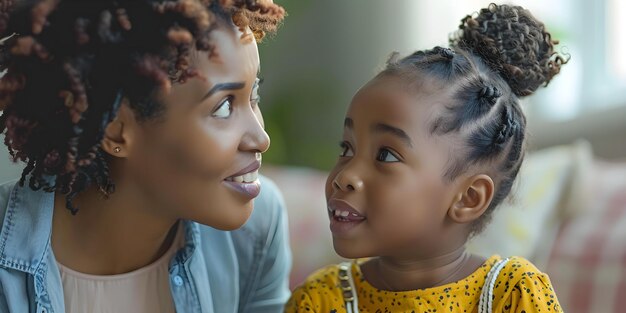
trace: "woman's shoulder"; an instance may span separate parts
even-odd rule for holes
[[[0,184],[0,225],[1,225],[8,207],[11,193],[17,183],[17,180],[14,180],[6,182]]]
[[[5,205],[6,207],[6,202],[8,202],[9,196],[11,192],[11,191],[17,183],[18,181],[16,178],[15,180],[11,180],[6,182],[0,183],[0,205]]]

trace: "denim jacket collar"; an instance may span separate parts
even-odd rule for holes
[[[45,261],[46,255],[49,251],[54,199],[54,194],[52,193],[31,190],[28,186],[21,187],[17,183],[11,192],[2,226],[0,232],[0,265],[17,270],[29,273],[34,275]]]
[[[13,269],[29,273],[34,275],[43,263],[50,247],[50,242],[54,201],[54,193],[34,191],[27,186],[20,187],[17,183],[11,192],[5,217],[0,230],[0,265]],[[185,264],[193,253],[200,238],[200,232],[197,224],[191,221],[186,220],[182,223],[185,229],[185,247],[172,259],[172,263]]]

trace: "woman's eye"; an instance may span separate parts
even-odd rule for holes
[[[259,94],[259,87],[263,80],[261,79],[257,79],[254,84],[251,93],[250,98],[250,102],[253,107],[258,106],[259,103],[261,98]]]
[[[212,115],[213,117],[222,118],[228,118],[232,112],[232,97],[227,97],[227,98],[223,100],[221,104],[219,104],[218,108],[214,111]]]
[[[251,106],[254,107],[258,106],[260,102],[261,97],[260,96],[256,96],[256,97],[250,99]]]
[[[379,150],[377,157],[376,156],[377,161],[384,162],[398,162],[400,161],[390,150],[386,149],[383,149]]]
[[[351,157],[354,155],[350,145],[345,142],[341,142],[340,145],[340,146],[342,150],[340,157]]]

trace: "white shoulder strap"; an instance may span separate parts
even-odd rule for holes
[[[479,302],[479,306],[478,313],[492,313],[493,297],[493,289],[498,276],[500,272],[504,267],[509,260],[508,258],[496,262],[489,272],[486,279],[482,289]]]
[[[339,276],[341,288],[342,289],[347,313],[359,313],[358,304],[358,298],[357,293],[352,275],[351,264],[350,262],[344,262],[339,265]]]
[[[352,275],[351,264],[350,262],[344,262],[339,265],[339,276],[341,288],[342,289],[347,313],[359,313],[358,304],[358,298],[354,282]],[[479,303],[479,308],[478,313],[492,313],[493,299],[493,289],[498,276],[501,271],[510,259],[506,258],[499,261],[492,267],[488,274],[481,292]]]

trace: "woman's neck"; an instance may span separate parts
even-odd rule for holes
[[[74,216],[65,207],[65,196],[56,193],[52,232],[52,246],[57,261],[74,270],[93,275],[109,275],[126,273],[148,265],[163,255],[172,244],[176,231],[177,219],[164,216],[158,213],[153,206],[138,197],[127,188],[120,188],[106,200],[95,188],[90,188],[76,197],[75,204],[79,206],[79,212]]]
[[[383,257],[374,258],[363,265],[363,271],[368,281],[376,288],[393,291],[404,291],[429,288],[443,285],[457,281],[469,275],[473,272],[484,262],[483,258],[477,257],[472,255],[466,251],[464,245],[453,251],[425,259],[421,258],[409,259],[405,258]]]

